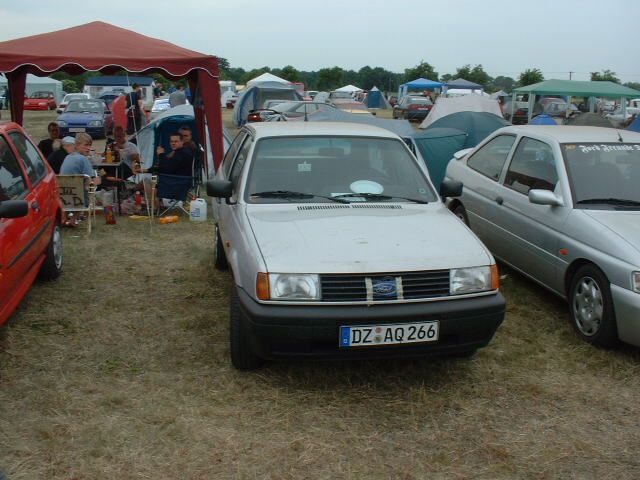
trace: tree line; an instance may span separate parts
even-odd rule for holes
[[[357,71],[345,69],[337,66],[311,71],[299,70],[290,65],[279,68],[264,67],[247,70],[240,67],[232,67],[227,59],[219,57],[220,75],[221,80],[231,80],[239,84],[245,84],[250,80],[266,72],[271,73],[292,82],[302,82],[308,90],[329,91],[350,84],[368,90],[376,86],[382,91],[393,92],[398,90],[399,85],[418,78],[424,78],[445,83],[457,78],[461,78],[482,85],[487,93],[502,90],[509,93],[515,88],[540,82],[545,79],[541,69],[531,68],[520,73],[517,79],[507,76],[490,77],[481,64],[473,65],[468,64],[457,68],[454,73],[445,73],[441,75],[428,62],[422,61],[414,67],[405,69],[402,73],[392,72],[381,67],[364,66]],[[87,72],[81,75],[74,76],[59,72],[50,76],[63,82],[63,89],[67,92],[77,92],[81,90],[88,77],[101,74],[96,72]],[[604,80],[621,83],[615,72],[606,69],[599,72],[591,72],[591,80],[596,81]],[[158,74],[151,74],[155,79],[167,87],[172,84],[182,84],[186,86],[186,79],[175,82],[170,81]],[[628,82],[623,85],[640,90],[640,82]]]

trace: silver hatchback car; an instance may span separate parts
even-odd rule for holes
[[[462,182],[465,188],[462,197],[448,200],[449,207],[470,226],[496,257],[568,300],[573,326],[582,338],[594,344],[611,347],[619,339],[634,345],[640,344],[640,134],[607,128],[559,126],[505,127],[495,132],[473,150],[459,152],[447,167],[446,178]]]
[[[214,217],[216,224],[215,267],[231,267],[234,281],[230,305],[230,344],[232,364],[239,369],[256,368],[263,358],[291,356],[338,358],[452,354],[471,354],[488,343],[503,319],[505,302],[498,290],[498,275],[494,259],[478,238],[443,205],[426,172],[399,137],[389,131],[366,125],[331,122],[307,123],[255,123],[244,127],[233,142],[214,180],[207,183],[208,194],[214,197]],[[445,181],[440,193],[460,195],[460,184]]]

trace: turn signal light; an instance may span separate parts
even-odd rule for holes
[[[499,288],[500,281],[499,280],[499,273],[498,269],[497,264],[493,264],[492,266],[491,264],[491,289],[494,290],[498,290]]]
[[[257,275],[256,286],[256,295],[259,300],[270,300],[270,295],[269,278],[268,273],[259,272]]]

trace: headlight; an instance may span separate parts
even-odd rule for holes
[[[59,127],[66,127],[67,125],[66,121],[62,120],[58,120],[57,123]]]
[[[103,125],[103,121],[101,120],[93,120],[88,123],[88,126],[93,127],[100,127]]]
[[[472,293],[498,289],[498,274],[496,265],[486,266],[455,269],[451,269],[450,274],[450,295],[455,295]]]
[[[272,273],[266,274],[260,273],[258,276],[258,297],[262,300],[280,300],[307,301],[320,300],[320,287],[319,276],[316,274],[302,274]],[[265,280],[265,276],[268,277],[268,292],[264,292]],[[261,282],[263,286],[261,289]]]
[[[640,293],[640,272],[633,272],[632,277],[632,286],[633,290],[637,293]]]

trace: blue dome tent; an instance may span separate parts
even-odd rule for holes
[[[364,102],[367,108],[371,108],[386,109],[391,108],[387,100],[382,93],[378,88],[374,86],[368,93],[366,97]]]
[[[553,118],[548,115],[544,114],[542,114],[535,116],[529,123],[529,125],[557,125],[557,123]]]

